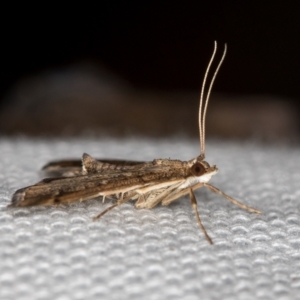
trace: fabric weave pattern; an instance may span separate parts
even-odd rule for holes
[[[14,190],[37,182],[41,178],[37,172],[47,161],[68,158],[80,158],[84,151],[97,158],[120,158],[142,160],[151,160],[155,158],[190,159],[197,156],[199,151],[198,142],[182,138],[161,140],[134,138],[123,139],[58,139],[0,138],[1,187],[0,192],[0,300],[17,299],[189,299],[300,299],[300,148],[284,148],[260,146],[250,143],[242,145],[235,142],[228,143],[216,141],[207,144],[206,160],[211,164],[216,164],[220,171],[213,178],[211,183],[231,196],[262,211],[262,216],[247,212],[231,204],[225,199],[204,189],[197,190],[196,195],[200,214],[205,227],[214,243],[211,247],[199,229],[188,197],[184,197],[167,207],[158,206],[151,210],[136,210],[132,201],[114,209],[94,223],[92,218],[112,203],[108,199],[104,204],[98,199],[56,207],[41,207],[6,209]]]

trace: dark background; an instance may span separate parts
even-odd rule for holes
[[[64,68],[77,62],[88,61],[105,67],[137,89],[167,91],[185,90],[190,91],[199,91],[204,71],[213,49],[213,41],[217,39],[220,53],[225,41],[228,45],[228,53],[214,88],[214,92],[230,95],[269,95],[282,98],[285,103],[292,103],[294,111],[299,109],[300,87],[300,29],[299,4],[295,1],[188,1],[179,3],[175,1],[149,2],[102,1],[95,4],[80,4],[83,6],[55,6],[45,3],[41,6],[15,6],[3,11],[1,42],[2,47],[0,92],[1,110],[14,103],[13,97],[7,97],[17,83],[25,78],[38,75],[49,70]]]

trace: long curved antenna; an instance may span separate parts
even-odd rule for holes
[[[202,120],[202,106],[204,93],[205,87],[206,82],[209,71],[212,63],[214,59],[215,54],[217,49],[217,43],[218,42],[214,41],[214,50],[208,65],[205,73],[201,89],[200,97],[199,114],[198,119],[199,125],[200,143],[200,156],[205,156],[205,146],[203,138],[203,130],[202,125],[203,127]]]
[[[209,87],[206,98],[205,103],[205,105],[202,119],[203,125],[202,123],[202,127],[203,133],[202,131],[203,147],[203,155],[205,151],[205,122],[207,109],[210,96],[213,85],[217,74],[224,60],[227,50],[227,46],[225,43],[224,47],[224,51],[220,61],[214,74]]]
[[[203,112],[202,111],[202,107],[204,92],[207,77],[217,49],[217,44],[215,40],[214,45],[214,50],[206,71],[205,74],[201,90],[200,100],[199,115],[199,120],[200,142],[200,155],[203,159],[205,156],[205,123],[206,115],[209,99],[214,82],[217,74],[224,60],[227,50],[227,46],[225,43],[223,54],[219,63],[215,71],[209,86],[207,94],[204,103],[205,101]]]

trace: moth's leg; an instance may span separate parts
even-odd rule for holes
[[[142,195],[139,195],[138,199],[135,204],[135,207],[139,209],[144,208],[145,208],[145,202],[146,202],[144,194],[140,194]]]
[[[191,188],[188,188],[181,190],[178,188],[174,190],[167,196],[167,197],[162,200],[162,205],[165,206],[166,206],[178,199],[178,198],[186,195],[189,194],[189,189]],[[203,186],[203,183],[198,183],[198,184],[192,187],[190,187],[194,190]]]
[[[174,191],[174,187],[170,187],[168,188],[157,196],[156,198],[149,200],[147,199],[145,204],[145,208],[150,209],[151,209],[160,203],[166,198]]]
[[[130,200],[131,198],[131,196],[128,196],[128,197],[118,200],[117,203],[114,204],[105,209],[105,210],[98,215],[93,218],[93,222],[94,221],[98,219],[108,212],[109,211],[116,207],[117,206],[118,206]]]
[[[177,189],[171,193],[167,197],[162,200],[162,205],[165,206],[169,205],[170,204],[182,196],[187,195],[185,194],[189,194],[189,188],[182,190],[181,191]]]
[[[151,192],[148,193],[144,194],[140,194],[136,203],[135,202],[135,207],[139,209],[143,209],[143,208],[147,209],[151,209],[157,205],[161,202],[161,194],[160,194],[155,198],[156,197],[148,199],[151,197]]]
[[[144,208],[148,209],[152,209],[153,208],[159,204],[161,202],[162,198],[161,196],[157,196],[159,197],[150,200],[146,200],[144,206]]]
[[[223,192],[217,188],[209,184],[205,183],[204,182],[204,186],[210,189],[211,191],[224,197],[232,203],[240,207],[241,208],[246,210],[250,212],[254,212],[259,214],[262,212],[258,210],[248,206],[234,199]]]
[[[191,202],[191,204],[195,212],[198,224],[199,224],[200,228],[204,234],[206,238],[210,244],[214,244],[213,243],[211,239],[207,233],[204,226],[203,225],[201,221],[197,206],[197,202],[194,194],[192,188],[190,188],[189,191],[190,198]]]
[[[160,192],[156,194],[154,198],[148,199],[150,198],[146,198],[145,204],[145,208],[150,209],[151,209],[158,204],[163,202],[164,200],[169,198],[171,194],[172,195],[177,195],[179,191],[178,187],[183,183],[179,182],[168,187],[157,191]],[[179,195],[175,197],[176,199],[181,196]],[[151,192],[148,193],[150,194],[149,196],[151,197]]]
[[[115,204],[110,206],[102,212],[96,216],[94,218],[93,216],[93,221],[97,220],[98,219],[108,212],[109,211],[113,209],[115,207],[119,205],[120,204],[116,203]]]
[[[148,192],[144,194],[143,193],[139,194],[138,199],[135,204],[135,207],[139,209],[145,208],[147,209],[151,209],[160,203],[165,196],[167,196],[170,191],[171,190],[167,189],[163,191],[162,191],[159,193],[158,194],[159,190],[157,191]]]
[[[118,201],[118,202],[123,200],[124,194],[124,192],[121,192],[119,197],[117,198],[119,198]]]

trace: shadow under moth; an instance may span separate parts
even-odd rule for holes
[[[212,77],[206,93],[205,94],[207,77],[217,49],[217,44],[215,41],[213,53],[205,73],[201,90],[199,112],[200,152],[199,156],[187,161],[164,159],[156,159],[150,162],[141,162],[114,160],[96,160],[87,154],[83,154],[82,161],[61,161],[51,162],[42,169],[48,173],[58,177],[47,178],[33,185],[18,190],[14,193],[10,207],[24,207],[40,205],[55,205],[72,203],[76,201],[82,201],[102,196],[104,201],[106,197],[117,201],[93,218],[96,220],[112,209],[130,200],[134,200],[136,208],[150,209],[159,204],[168,205],[182,196],[189,195],[191,203],[196,215],[197,222],[209,243],[213,244],[203,225],[198,212],[197,203],[194,192],[198,188],[205,187],[215,193],[224,197],[232,203],[250,212],[260,213],[261,212],[239,202],[208,183],[212,176],[219,172],[215,165],[211,166],[205,160],[205,122],[208,103],[214,81],[225,56],[227,48],[225,43],[223,55]]]

